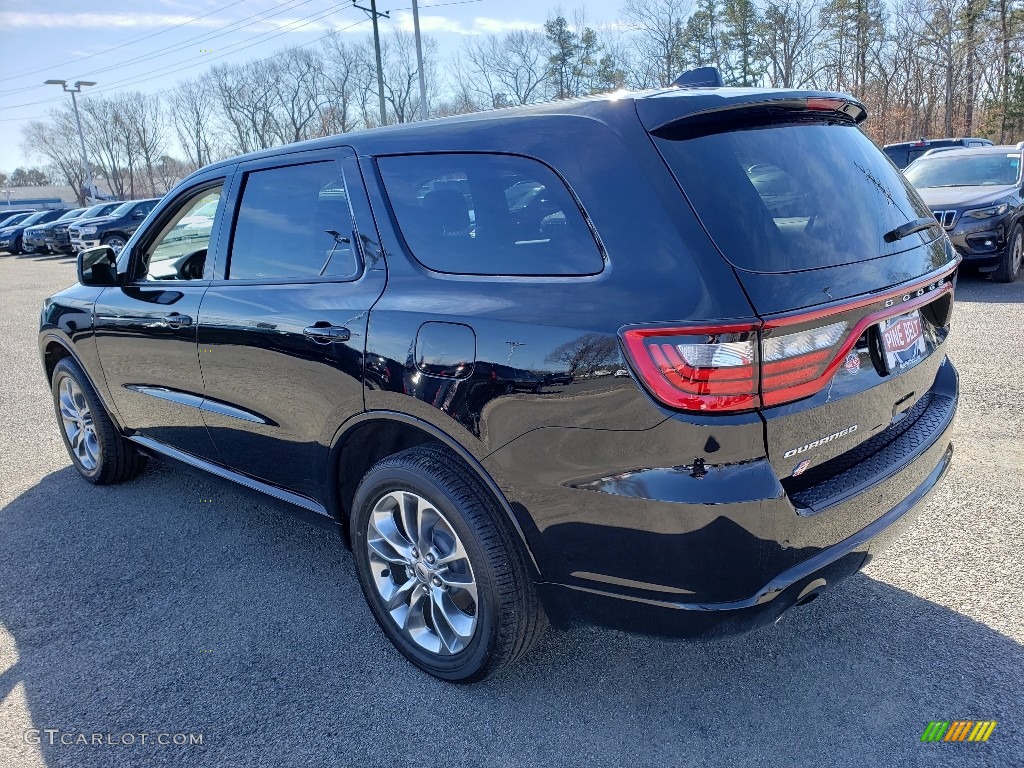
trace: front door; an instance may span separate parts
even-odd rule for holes
[[[218,459],[202,417],[203,383],[198,359],[197,332],[200,304],[209,284],[217,243],[214,234],[219,223],[226,177],[212,177],[177,195],[130,244],[125,255],[127,274],[122,286],[106,288],[95,303],[96,342],[101,363],[117,413],[127,430],[206,459]]]
[[[204,417],[224,463],[251,476],[324,503],[330,444],[340,424],[363,409],[363,354],[368,312],[385,287],[384,264],[376,250],[377,237],[353,153],[348,148],[290,154],[238,166],[236,199],[228,207],[237,210],[230,239],[200,308],[198,338],[205,393]]]

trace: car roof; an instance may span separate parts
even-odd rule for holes
[[[488,125],[507,123],[519,130],[529,130],[529,121],[548,122],[552,119],[571,120],[585,118],[609,123],[620,118],[624,110],[636,114],[643,102],[643,111],[656,115],[662,111],[676,119],[702,112],[776,99],[799,98],[838,98],[860,106],[860,102],[849,94],[802,89],[752,88],[727,87],[709,88],[684,88],[670,87],[643,91],[624,91],[477,112],[354,131],[267,149],[223,160],[198,170],[190,178],[237,163],[263,159],[293,152],[351,146],[360,154],[384,154],[392,152],[407,152],[408,139],[418,135],[437,138],[453,127],[475,124]]]
[[[980,137],[944,137],[929,139],[925,138],[901,142],[892,143],[884,145],[882,149],[899,148],[912,148],[924,146],[932,146],[955,145],[967,141],[979,141],[986,142],[985,146],[990,146],[991,140]]]
[[[1021,154],[1022,150],[1018,149],[1011,145],[996,145],[994,146],[969,147],[949,149],[928,157],[918,159],[930,159],[936,157],[953,157],[987,155]]]

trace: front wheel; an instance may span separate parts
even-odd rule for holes
[[[361,585],[375,618],[396,648],[419,668],[443,680],[462,683],[481,680],[521,657],[539,641],[547,624],[526,565],[499,508],[470,470],[443,448],[432,446],[419,446],[382,459],[366,473],[355,494],[351,524],[352,544]]]
[[[1014,282],[1020,273],[1024,256],[1024,228],[1021,224],[1017,224],[1012,233],[1007,250],[996,271],[992,275],[994,281],[1001,282]]]
[[[97,485],[114,484],[135,476],[145,467],[146,459],[129,441],[122,437],[106,412],[103,405],[80,366],[71,358],[63,358],[55,368],[51,383],[54,406],[64,443],[75,469],[88,481]]]
[[[102,244],[110,247],[115,254],[119,254],[126,244],[126,240],[122,237],[117,235],[113,235],[103,238]]]
[[[15,240],[13,247],[12,253],[16,255],[22,253],[23,243],[23,239],[19,235]]]

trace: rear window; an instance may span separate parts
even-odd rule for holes
[[[601,272],[604,261],[595,240],[575,200],[559,177],[542,163],[525,157],[491,154],[451,153],[382,157],[377,162],[400,229],[414,257],[428,269],[445,273],[500,276],[588,275]]]
[[[927,232],[887,244],[883,236],[903,223],[932,215],[906,180],[885,158],[875,145],[854,125],[800,122],[771,124],[681,139],[655,138],[656,143],[710,235],[730,263],[741,269],[760,272],[786,272],[857,262],[909,249],[933,234]]]

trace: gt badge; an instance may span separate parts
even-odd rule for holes
[[[849,375],[854,376],[858,374],[861,365],[860,361],[860,357],[856,352],[851,352],[845,360],[843,366],[845,370]]]

